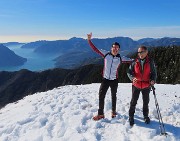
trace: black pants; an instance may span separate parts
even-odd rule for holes
[[[132,98],[130,103],[129,116],[130,117],[134,117],[135,110],[136,106],[139,96],[140,92],[142,93],[143,105],[143,113],[144,117],[148,116],[149,112],[149,108],[148,106],[149,102],[149,98],[150,88],[140,89],[139,89],[134,86],[132,86]]]
[[[112,105],[112,111],[116,111],[116,101],[117,97],[116,96],[118,85],[118,79],[113,80],[103,79],[103,80],[100,87],[99,92],[99,105],[98,114],[100,115],[104,114],[104,102],[107,91],[110,86],[111,89]]]

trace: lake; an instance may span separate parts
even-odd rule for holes
[[[53,68],[55,67],[54,64],[55,62],[52,60],[61,54],[57,55],[50,55],[46,54],[44,55],[33,52],[35,50],[33,49],[25,49],[20,47],[23,45],[12,45],[10,46],[6,46],[11,50],[15,52],[15,54],[16,54],[22,57],[27,58],[27,62],[23,63],[25,64],[21,66],[11,67],[5,67],[1,68],[0,66],[0,71],[17,71],[21,69],[27,69],[33,71],[40,71]]]

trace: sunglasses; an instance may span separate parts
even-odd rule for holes
[[[140,51],[142,52],[137,52],[138,54],[142,54],[146,52],[147,51]]]

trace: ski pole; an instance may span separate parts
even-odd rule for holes
[[[161,135],[163,135],[167,136],[167,132],[166,134],[164,125],[160,111],[159,105],[156,97],[155,90],[155,88],[152,84],[151,88],[152,88],[155,101],[155,103],[157,111],[158,118],[161,132]]]

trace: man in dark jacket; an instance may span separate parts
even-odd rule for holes
[[[144,46],[140,46],[138,49],[138,56],[132,63],[129,67],[127,74],[129,78],[132,82],[132,98],[130,103],[129,116],[129,121],[131,126],[135,125],[134,124],[134,115],[136,106],[139,96],[140,92],[142,93],[143,103],[143,111],[144,119],[145,123],[149,124],[150,122],[150,118],[148,117],[149,111],[149,106],[148,108],[149,100],[149,95],[151,87],[151,85],[154,85],[157,77],[155,66],[153,60],[151,60],[148,56],[148,51],[146,47]]]
[[[120,47],[119,43],[116,42],[112,44],[111,51],[109,51],[101,50],[95,47],[91,40],[92,34],[92,33],[88,34],[87,33],[88,41],[88,42],[91,48],[97,53],[104,58],[104,65],[103,74],[103,78],[99,91],[99,104],[98,115],[97,115],[92,118],[96,121],[101,119],[105,117],[104,114],[104,101],[106,93],[109,87],[111,88],[112,104],[112,117],[113,119],[116,115],[116,96],[118,85],[118,69],[122,61],[119,53]]]

